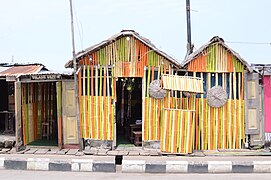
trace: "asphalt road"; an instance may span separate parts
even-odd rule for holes
[[[30,180],[34,179],[41,180],[57,180],[61,179],[70,180],[76,179],[83,180],[97,180],[101,179],[106,180],[106,179],[115,180],[123,179],[136,180],[140,179],[141,180],[155,180],[159,179],[176,180],[205,180],[203,179],[210,180],[253,180],[257,179],[266,180],[271,180],[271,174],[255,174],[257,173],[249,174],[151,174],[117,173],[103,173],[81,172],[64,172],[42,171],[32,171],[10,170],[0,170],[0,179],[16,180],[20,179],[21,180]]]

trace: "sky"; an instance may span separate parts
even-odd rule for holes
[[[180,62],[183,61],[186,53],[187,32],[186,31],[186,15],[185,0],[73,0],[75,29],[75,46],[77,52],[100,42],[108,38],[124,29],[133,29],[141,35],[147,38],[161,50],[165,52]],[[72,51],[69,0],[0,0],[0,63],[42,63],[48,68],[54,70],[64,70],[64,64],[72,58]],[[229,46],[240,54],[249,63],[271,63],[271,21],[270,0],[263,0],[259,1],[253,0],[190,0],[191,6],[192,44],[194,44],[195,50],[207,42],[214,36],[221,36]]]

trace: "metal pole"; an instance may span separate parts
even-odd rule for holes
[[[186,0],[186,9],[187,25],[187,56],[193,52],[191,40],[191,25],[190,10],[190,0]]]
[[[83,148],[83,145],[81,137],[80,127],[79,110],[78,93],[78,80],[76,72],[77,72],[77,66],[75,50],[74,32],[73,14],[72,1],[73,0],[69,0],[70,4],[70,8],[71,22],[71,26],[72,42],[72,46],[73,62],[74,74],[75,92],[75,98],[76,112],[77,130],[78,139],[79,143],[79,148],[81,152]]]

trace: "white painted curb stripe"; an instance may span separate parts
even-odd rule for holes
[[[253,162],[254,164],[254,172],[259,173],[270,173],[271,171],[271,161],[255,161]]]
[[[230,161],[207,161],[208,167],[208,172],[213,173],[223,173],[232,172],[232,162]]]
[[[188,161],[166,161],[166,173],[187,173],[188,171]]]
[[[133,173],[145,173],[146,163],[146,161],[144,160],[123,160],[122,163],[122,172]]]
[[[48,171],[49,169],[49,163],[50,159],[48,158],[28,158],[27,161],[27,169],[30,170],[39,170]]]
[[[72,159],[71,164],[71,170],[74,171],[80,171],[91,172],[93,168],[93,160],[91,159]]]
[[[4,164],[5,158],[0,158],[0,169],[4,169]]]

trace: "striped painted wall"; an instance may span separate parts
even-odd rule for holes
[[[29,143],[38,139],[41,139],[42,131],[41,123],[50,119],[54,119],[54,114],[55,112],[53,111],[55,99],[55,93],[53,92],[55,89],[55,84],[53,83],[22,83],[22,117],[23,133],[23,137],[24,143],[25,145]]]
[[[79,83],[79,97],[80,119],[80,123],[82,138],[90,138],[100,140],[113,140],[114,128],[113,124],[114,120],[114,114],[115,108],[112,102],[114,97],[116,93],[114,89],[116,85],[115,80],[112,76],[111,71],[108,66],[97,66],[83,65],[78,75]]]
[[[152,81],[156,79],[160,79],[160,78],[163,73],[167,73],[167,69],[171,70],[169,65],[169,67],[163,66],[157,67],[153,66],[149,66],[145,68],[143,80],[143,108],[142,106],[143,114],[142,118],[143,126],[143,133],[142,131],[143,136],[143,140],[160,140],[160,132],[161,126],[162,112],[164,108],[164,100],[158,100],[150,97],[149,92],[149,86]]]
[[[90,55],[85,56],[80,60],[79,64],[81,67],[78,77],[79,81],[79,91],[80,117],[82,137],[85,138],[91,138],[99,140],[113,140],[114,129],[113,126],[115,111],[115,105],[111,102],[116,99],[116,78],[121,77],[144,77],[144,67],[154,65],[158,66],[162,64],[166,67],[170,67],[170,63],[167,59],[153,51],[143,43],[132,36],[126,36],[128,37],[123,37],[111,43],[92,53],[92,61],[89,60]]]
[[[162,100],[159,100],[149,97],[148,89],[151,81],[159,77],[164,73],[173,72],[172,67],[159,66],[161,67],[149,66],[145,68],[143,80],[143,90],[144,94],[143,101],[143,140],[161,140],[161,149],[165,152],[172,152],[185,153],[192,152],[192,141],[194,134],[194,132],[192,128],[194,123],[194,116],[189,109],[194,108],[192,102],[195,102],[195,98],[190,98],[186,99],[179,97],[177,91],[174,91],[172,97],[171,93],[167,93],[167,97]],[[107,66],[92,66],[86,65],[82,66],[78,74],[79,82],[79,95],[80,110],[81,130],[83,138],[90,138],[100,140],[113,140],[114,136],[114,125],[113,127],[115,108],[111,101],[116,98],[116,80],[112,76],[111,69]],[[182,109],[182,111],[165,110],[165,108],[176,109]],[[180,126],[181,131],[175,131],[178,126]],[[175,136],[182,137],[176,141]],[[172,121],[176,121],[176,125]],[[181,133],[185,133],[184,137]]]
[[[225,105],[219,108],[214,108],[209,106],[206,99],[206,95],[197,95],[196,104],[195,139],[195,149],[202,150],[227,149],[238,149],[242,148],[242,144],[245,140],[245,120],[244,97],[244,65],[231,54],[225,50],[221,45],[213,44],[202,54],[188,64],[188,71],[192,72],[193,75],[199,77],[204,78],[204,88],[206,92],[212,87],[219,85],[223,87],[228,92],[228,99]]]
[[[205,50],[198,56],[192,61],[188,64],[188,68],[187,66],[188,71],[197,72],[243,72],[244,70],[244,66],[233,54],[228,51],[224,50],[226,49],[220,45],[216,43],[214,43]]]
[[[102,66],[107,65],[111,66],[117,64],[119,67],[121,62],[139,62],[138,67],[149,66],[158,66],[162,64],[166,66],[170,65],[171,63],[165,58],[152,50],[146,45],[132,36],[126,36],[121,38],[120,38],[110,44],[107,45],[96,51],[91,54],[92,58],[92,60],[90,63],[89,59],[90,55],[85,56],[80,62],[81,65],[100,65]],[[143,77],[143,73],[139,76],[127,75],[127,77]],[[126,69],[121,69],[124,70]]]
[[[191,144],[194,131],[192,129],[188,131],[187,123],[193,124],[194,114],[192,117],[188,106],[186,107],[178,95],[177,91],[167,93],[167,97],[162,100],[159,100],[149,97],[148,89],[151,81],[157,79],[161,79],[161,74],[173,74],[172,63],[152,50],[147,46],[130,35],[129,37],[123,37],[82,58],[79,64],[81,68],[78,75],[79,85],[80,116],[82,137],[100,140],[113,140],[114,130],[113,126],[115,109],[114,104],[109,102],[116,99],[116,78],[121,77],[142,77],[142,86],[143,90],[142,105],[142,132],[144,141],[161,140],[161,148],[166,152],[174,152],[185,153],[192,152],[192,147],[187,145]],[[180,108],[181,106],[183,109],[182,113],[176,115],[183,118],[178,118],[177,124],[184,123],[184,126],[179,126],[183,131],[175,131],[169,128],[164,132],[164,125],[178,127],[171,123],[174,119],[176,111],[166,110],[163,108]],[[173,141],[171,136],[173,132],[178,134],[179,137],[184,135],[179,132],[190,132],[183,138],[177,144]],[[195,99],[188,99],[187,102],[195,102]],[[89,60],[90,54],[92,57],[92,61]],[[174,106],[179,103],[179,106]]]
[[[231,100],[233,99],[227,101],[226,105],[220,108],[213,108],[208,105],[205,98],[197,98],[196,102],[197,106],[196,122],[195,143],[195,149],[202,150],[228,149],[238,149],[242,148],[242,142],[244,142],[245,135],[244,132],[244,100]]]
[[[148,91],[151,80],[152,81],[159,78],[162,74],[169,72],[174,73],[172,68],[163,66],[159,67],[149,66],[146,70],[144,75],[143,90],[145,94],[143,98],[143,140],[145,141],[160,140],[161,150],[162,152],[179,153],[191,153],[193,149],[194,126],[195,112],[195,99],[194,95],[189,98],[183,98],[181,93],[177,91],[168,91],[166,96],[163,100],[158,100],[150,97]]]
[[[195,124],[194,111],[189,110],[173,109],[165,109],[163,113],[163,117],[161,123],[163,128],[161,130],[161,152],[176,153],[192,153],[193,147],[194,138],[195,130]]]

